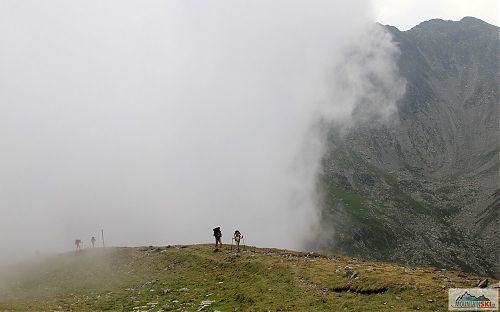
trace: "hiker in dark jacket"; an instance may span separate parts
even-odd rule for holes
[[[213,229],[214,234],[213,235],[215,238],[215,247],[216,249],[219,243],[222,248],[222,244],[221,240],[222,236],[222,231],[221,233],[220,227],[217,227]]]

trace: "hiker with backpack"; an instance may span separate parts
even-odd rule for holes
[[[233,237],[233,241],[234,240],[236,244],[236,248],[239,253],[240,250],[240,240],[243,239],[243,236],[239,230],[235,230]]]
[[[216,249],[219,243],[221,248],[222,246],[222,241],[221,243],[222,233],[220,227],[217,227],[213,229],[214,234],[213,235],[215,238],[215,247]]]
[[[81,246],[82,242],[80,239],[75,239],[76,251],[77,249],[77,251],[81,249],[80,244]]]

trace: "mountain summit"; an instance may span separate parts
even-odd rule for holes
[[[466,17],[459,21],[445,21],[436,19],[424,22],[407,31],[401,31],[391,26],[385,26],[400,50],[398,64],[400,73],[407,81],[405,94],[398,104],[397,113],[390,123],[367,122],[341,136],[331,131],[319,183],[322,197],[323,234],[314,247],[346,254],[416,264],[431,265],[499,276],[500,272],[498,243],[500,239],[499,138],[499,28],[472,17]]]

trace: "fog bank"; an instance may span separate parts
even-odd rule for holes
[[[231,233],[237,228],[244,233],[246,244],[300,249],[317,224],[314,181],[323,149],[321,124],[335,123],[350,127],[369,117],[388,117],[404,89],[395,69],[397,50],[386,33],[374,24],[369,1],[238,1],[3,1],[0,5],[0,241],[1,261],[32,255],[37,250],[43,253],[73,249],[76,237],[86,244],[104,228],[107,245],[143,245],[211,242],[211,227],[222,226],[224,242],[230,243]]]

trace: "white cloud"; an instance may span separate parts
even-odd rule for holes
[[[0,250],[9,250],[9,256],[29,253],[37,249],[68,250],[76,237],[87,241],[103,227],[109,244],[120,245],[206,242],[211,240],[211,226],[222,225],[226,242],[236,227],[243,231],[248,243],[270,246],[296,247],[315,219],[314,178],[321,152],[321,140],[311,128],[321,117],[330,120],[348,119],[355,106],[371,89],[368,76],[378,75],[384,86],[397,82],[392,72],[395,51],[388,36],[378,34],[371,40],[360,39],[373,21],[368,1],[213,1],[63,1],[3,1],[0,5],[0,131]],[[364,66],[343,59],[348,48],[364,51],[358,58]],[[336,67],[352,73],[339,91]],[[394,105],[382,95],[384,104]]]

